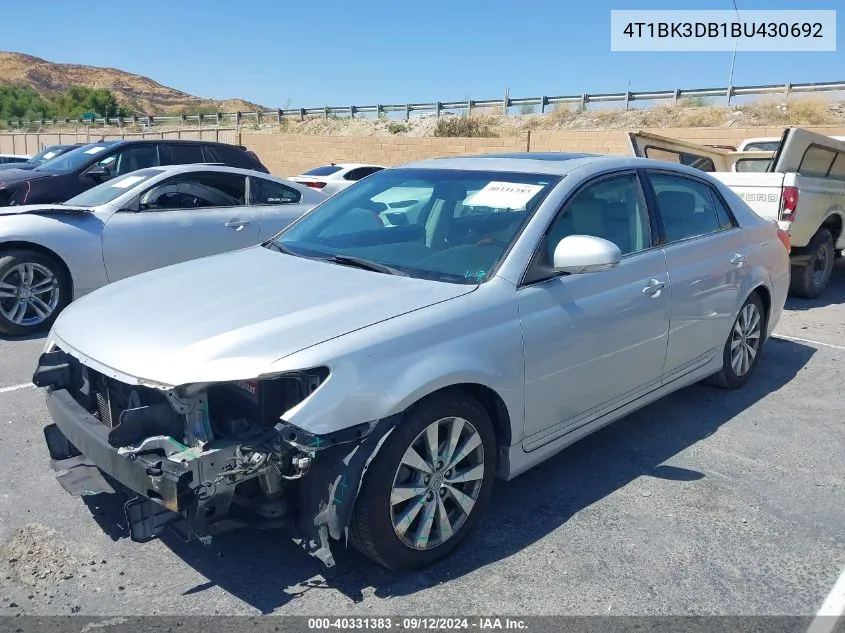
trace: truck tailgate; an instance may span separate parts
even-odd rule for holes
[[[712,172],[710,175],[721,181],[748,204],[748,206],[760,216],[769,219],[779,220],[780,216],[782,190],[785,177],[785,173],[753,172]]]

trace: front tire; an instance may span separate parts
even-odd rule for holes
[[[27,335],[47,329],[51,326],[61,309],[69,303],[70,286],[63,269],[55,260],[40,253],[28,250],[16,250],[0,254],[0,334],[15,336]]]
[[[798,297],[810,299],[816,298],[821,295],[829,283],[833,268],[835,256],[834,242],[831,232],[824,228],[820,228],[813,237],[808,245],[807,250],[810,260],[806,266],[793,266],[791,272],[790,293]]]
[[[721,388],[732,389],[740,387],[748,381],[753,371],[756,367],[764,344],[766,327],[766,317],[763,304],[758,294],[754,291],[740,309],[723,349],[723,367],[719,372],[708,379],[708,383]]]
[[[492,422],[486,410],[475,399],[455,389],[435,394],[414,406],[388,439],[366,473],[356,504],[351,527],[353,545],[366,556],[391,570],[413,570],[429,565],[449,554],[471,531],[488,502],[496,470],[496,441]]]

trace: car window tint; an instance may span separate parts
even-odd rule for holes
[[[301,198],[301,193],[297,190],[279,183],[260,178],[251,178],[251,196],[252,204],[262,205],[290,204],[299,202]]]
[[[156,166],[159,165],[157,147],[152,143],[146,144],[130,146],[119,152],[113,157],[115,161],[110,161],[109,164],[114,166],[114,175],[123,175],[137,170]]]
[[[646,157],[651,159],[660,160],[686,165],[708,172],[716,171],[714,162],[711,158],[700,155],[651,146],[646,146],[645,151]]]
[[[736,172],[766,172],[769,166],[771,159],[765,158],[755,158],[753,159],[741,159],[736,162]]]
[[[167,146],[170,154],[170,159],[172,164],[191,164],[205,162],[201,146],[193,144],[178,144],[174,143]]]
[[[365,168],[357,168],[351,170],[342,176],[346,181],[357,181],[367,174],[365,174]]]
[[[715,209],[720,229],[724,230],[735,227],[736,225],[732,215],[725,205],[721,198],[713,189],[709,189],[712,203]]]
[[[242,168],[253,169],[254,167],[249,160],[245,152],[235,147],[228,147],[224,145],[207,145],[202,148],[206,155],[206,162],[221,163],[228,166]]]
[[[603,179],[586,187],[574,196],[559,213],[548,230],[543,247],[543,264],[551,265],[555,248],[563,238],[572,235],[589,235],[606,239],[616,244],[624,255],[642,250],[651,246],[651,234],[646,205],[637,177],[633,174],[626,174]]]
[[[831,167],[836,156],[836,152],[820,147],[810,146],[805,152],[797,171],[801,175],[820,177],[825,177]]]
[[[246,177],[235,174],[209,172],[185,174],[175,177],[157,185],[140,196],[140,210],[193,209],[240,206],[245,204]]]
[[[657,173],[652,173],[649,177],[656,196],[657,206],[663,220],[667,243],[674,242],[692,237],[709,234],[720,230],[722,226],[718,218],[709,186],[698,181],[680,176]]]
[[[841,152],[838,152],[835,160],[830,170],[829,177],[836,179],[845,179],[845,153]]]
[[[343,168],[338,166],[332,165],[327,165],[325,166],[320,166],[304,172],[302,175],[311,176],[327,176],[335,173],[341,170]]]

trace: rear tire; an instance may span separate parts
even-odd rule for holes
[[[12,336],[24,336],[48,329],[52,325],[59,313],[70,301],[70,284],[63,267],[54,259],[38,252],[27,250],[15,250],[0,254],[0,334]]]
[[[720,371],[707,379],[707,383],[720,388],[731,389],[740,387],[748,381],[757,364],[765,342],[766,322],[765,308],[759,295],[754,291],[740,309],[729,334],[723,350],[723,366]]]
[[[422,568],[443,558],[461,543],[477,522],[489,500],[496,469],[496,439],[490,416],[478,402],[463,392],[456,390],[435,394],[414,406],[388,439],[371,464],[364,478],[351,522],[352,544],[367,557],[391,570],[410,570]],[[435,455],[431,455],[431,446],[436,446]]]
[[[808,264],[803,266],[792,266],[790,286],[790,293],[798,297],[812,299],[821,295],[828,285],[833,268],[835,253],[833,237],[828,229],[821,228],[813,237],[807,247],[807,252],[810,257]]]

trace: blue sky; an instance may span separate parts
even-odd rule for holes
[[[633,91],[725,86],[728,80],[731,52],[643,53],[610,52],[610,9],[731,9],[731,0],[636,0],[528,0],[455,0],[451,2],[341,1],[219,2],[145,0],[116,11],[92,2],[43,2],[35,12],[28,2],[4,3],[1,49],[28,53],[53,61],[114,67],[148,76],[164,84],[208,98],[244,98],[271,107],[391,103],[422,101],[499,98],[508,87],[511,97],[623,91],[629,83]],[[738,53],[733,84],[845,81],[845,26],[839,25],[836,53]],[[843,9],[842,0],[815,0],[811,3],[779,0],[736,0],[740,9]]]

